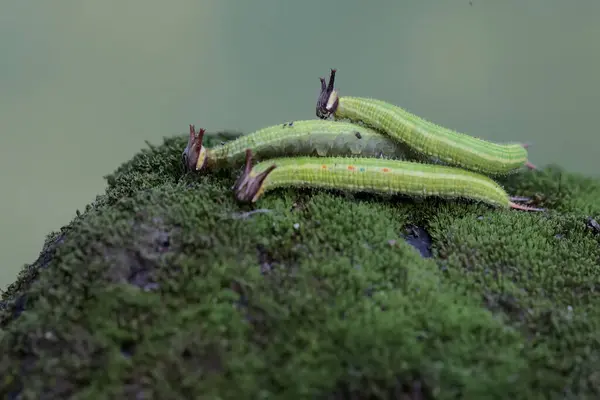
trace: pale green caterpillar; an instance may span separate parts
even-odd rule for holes
[[[379,100],[354,97],[339,97],[337,92],[334,88],[334,83],[336,70],[332,68],[328,84],[321,78],[321,92],[317,102],[316,113],[319,118],[326,119],[331,115],[338,120],[346,119],[355,123],[359,122],[386,134],[410,147],[419,153],[440,160],[448,165],[452,165],[489,175],[500,175],[512,173],[524,166],[536,169],[528,160],[527,145],[517,143],[507,144],[497,144],[464,134],[453,131],[425,120],[399,107]]]
[[[456,198],[464,198],[486,203],[493,206],[507,209],[511,208],[527,211],[540,211],[544,210],[514,203],[526,198],[510,197],[502,187],[490,178],[473,172],[454,167],[405,161],[371,158],[333,157],[284,157],[261,162],[252,167],[252,150],[247,148],[245,169],[234,185],[235,198],[241,202],[256,202],[265,191],[281,187],[304,187],[337,189],[385,194],[403,194],[418,197],[436,196],[449,199]]]
[[[184,164],[189,171],[210,170],[227,166],[234,166],[243,163],[246,148],[252,148],[258,159],[264,159],[283,156],[308,156],[312,155],[323,156],[348,156],[353,155],[367,157],[381,157],[395,159],[412,159],[425,161],[422,157],[403,144],[370,128],[347,122],[320,120],[314,120],[298,121],[271,126],[243,136],[215,147],[207,148],[202,145],[205,129],[200,129],[197,135],[194,125],[190,125],[190,129],[188,143],[182,155]],[[425,160],[432,163],[436,160]]]

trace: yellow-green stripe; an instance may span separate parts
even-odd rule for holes
[[[341,97],[334,115],[336,119],[347,119],[353,122],[361,122],[409,146],[418,152],[430,157],[435,157],[448,164],[462,167],[470,170],[492,175],[508,174],[514,172],[527,163],[527,150],[519,143],[505,144],[500,144],[487,141],[442,127],[421,118],[397,106],[379,100],[354,97]]]

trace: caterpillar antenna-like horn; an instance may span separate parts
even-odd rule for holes
[[[188,143],[182,154],[183,161],[187,170],[190,171],[198,170],[202,169],[207,158],[203,156],[206,150],[202,145],[205,129],[201,129],[196,133],[195,125],[189,124],[189,134]]]
[[[323,119],[327,118],[336,111],[339,102],[337,93],[334,88],[336,69],[332,68],[330,74],[329,81],[326,85],[325,79],[321,77],[320,79],[321,85],[321,91],[317,101],[316,112],[317,117]]]
[[[248,148],[246,151],[246,159],[244,169],[241,175],[236,182],[233,188],[236,200],[244,203],[255,202],[262,189],[263,183],[269,174],[276,168],[275,164],[271,165],[262,172],[254,176],[251,176],[252,168],[252,150]]]

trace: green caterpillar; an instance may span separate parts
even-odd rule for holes
[[[528,160],[527,145],[517,143],[509,144],[497,144],[451,130],[434,124],[406,111],[401,108],[379,100],[353,97],[340,97],[334,87],[336,69],[332,69],[328,84],[321,78],[321,92],[317,102],[316,113],[319,118],[326,119],[332,115],[337,120],[347,119],[352,122],[360,123],[384,133],[408,146],[417,152],[432,158],[438,159],[447,164],[490,175],[500,175],[513,173],[523,166],[535,168]]]
[[[184,164],[189,171],[211,170],[222,167],[233,166],[243,163],[246,148],[252,148],[258,159],[266,159],[284,155],[293,156],[308,156],[312,155],[323,156],[348,156],[353,155],[367,157],[381,157],[395,159],[410,159],[419,160],[424,159],[405,145],[370,128],[348,122],[317,120],[298,121],[271,126],[233,140],[212,148],[207,148],[202,145],[205,130],[201,128],[197,134],[194,126],[190,124],[190,129],[188,143],[182,154]],[[426,160],[431,163],[436,160]]]
[[[543,209],[530,207],[514,203],[525,198],[510,197],[502,187],[486,176],[450,166],[436,165],[405,161],[369,158],[331,157],[286,157],[260,162],[252,168],[252,150],[247,148],[245,168],[233,187],[236,199],[241,202],[256,202],[264,192],[280,187],[305,187],[338,189],[385,194],[403,194],[418,197],[436,196],[449,199],[456,198],[465,198],[486,203],[492,206],[508,209],[512,208],[525,211],[543,211]]]

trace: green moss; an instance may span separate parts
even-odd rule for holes
[[[248,213],[253,207],[236,205],[229,190],[236,174],[226,172],[203,176],[182,173],[180,161],[186,137],[166,138],[162,146],[147,148],[107,177],[108,189],[61,231],[50,234],[40,258],[23,272],[4,295],[0,313],[0,391],[3,395],[21,393],[24,398],[54,397],[109,398],[142,396],[160,398],[238,398],[243,394],[247,398],[398,398],[402,392],[411,398],[592,398],[600,395],[600,305],[597,294],[600,280],[600,236],[586,220],[600,216],[600,181],[552,168],[508,177],[502,182],[512,194],[529,195],[552,212],[540,214],[493,210],[483,205],[428,200],[423,202],[309,190],[278,190],[266,195],[258,206],[268,212]],[[407,227],[422,226],[432,237],[433,258],[424,258],[403,239]]]

